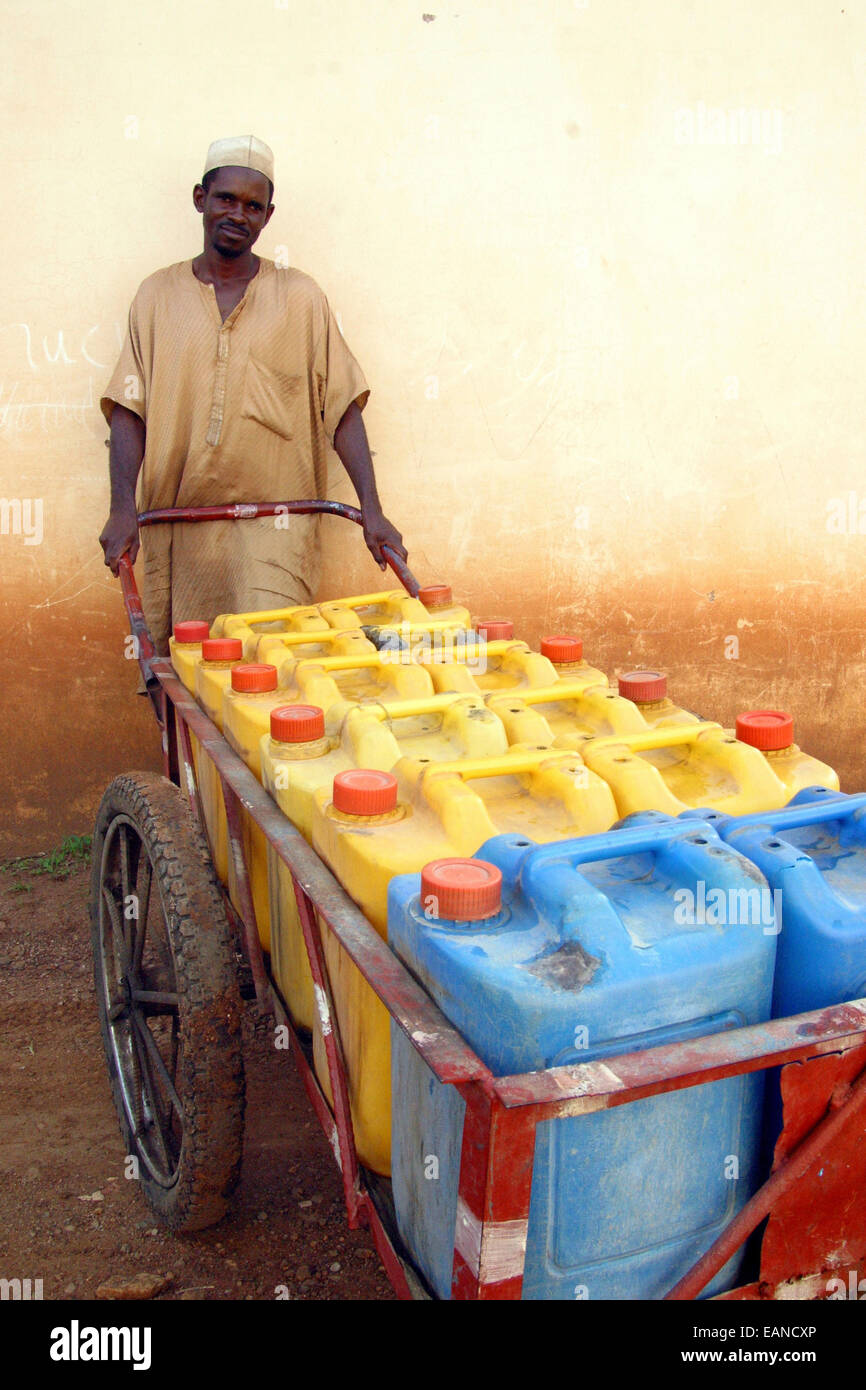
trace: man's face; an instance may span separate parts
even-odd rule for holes
[[[212,248],[227,259],[237,258],[251,248],[270,219],[274,209],[269,200],[269,184],[264,175],[247,168],[228,166],[216,170],[208,190],[197,184],[193,193],[195,207],[203,216],[205,249]]]

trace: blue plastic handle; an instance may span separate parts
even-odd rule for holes
[[[657,822],[563,841],[547,843],[531,851],[524,861],[523,872],[535,870],[563,860],[572,866],[633,854],[663,850],[678,840],[695,840],[697,831],[706,831],[707,838],[714,843],[720,843],[718,834],[712,826],[701,820],[682,821],[673,818],[663,823]]]
[[[837,793],[829,793],[827,798],[794,806],[790,805],[780,810],[764,813],[760,812],[730,819],[722,830],[723,839],[728,833],[754,827],[766,827],[769,832],[776,833],[826,822],[846,819],[866,807],[866,794],[848,795]]]
[[[578,903],[587,911],[611,913],[612,905],[606,896],[578,871],[582,864],[643,853],[660,853],[679,843],[723,847],[723,842],[711,826],[701,821],[684,822],[671,817],[663,822],[645,823],[596,835],[545,844],[528,852],[519,867],[519,882],[524,895],[540,909],[556,899],[568,910],[569,923],[561,928],[565,936],[581,931]]]

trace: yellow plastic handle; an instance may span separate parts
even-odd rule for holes
[[[248,624],[255,622],[257,623],[289,620],[295,614],[299,612],[306,612],[317,614],[319,610],[313,605],[296,605],[279,609],[248,612],[228,615],[234,618],[238,618]]]
[[[526,705],[532,705],[579,699],[586,695],[587,691],[595,688],[610,689],[594,678],[583,682],[576,681],[562,682],[556,685],[521,689],[513,692],[499,691],[488,697],[488,704],[491,709],[508,701],[519,701]],[[616,695],[611,690],[610,695]]]
[[[425,777],[455,774],[462,779],[482,778],[533,772],[547,764],[581,763],[580,755],[572,750],[555,750],[550,748],[528,751],[516,751],[496,757],[432,763],[427,770]]]
[[[316,644],[327,644],[345,640],[349,637],[357,635],[357,640],[362,641],[366,640],[363,636],[360,629],[337,629],[329,627],[320,632],[308,631],[293,631],[289,632],[256,634],[260,638],[288,647]]]
[[[435,694],[426,698],[412,699],[392,702],[386,706],[373,701],[363,701],[357,708],[383,722],[416,717],[446,709],[461,701],[466,702],[469,708],[486,709],[482,696],[464,692],[445,692]]]
[[[324,613],[332,609],[348,609],[355,610],[359,608],[389,601],[399,601],[406,598],[408,594],[403,590],[390,590],[354,596],[343,599],[324,602],[318,606],[320,611]]]
[[[472,629],[465,628],[461,620],[457,617],[448,619],[410,619],[388,620],[368,625],[376,627],[381,634],[392,634],[399,638],[410,638],[416,634],[471,633]]]
[[[492,656],[500,656],[511,650],[529,651],[528,643],[520,641],[498,639],[487,643],[461,640],[454,644],[454,650],[459,651],[461,657],[472,658],[485,654]],[[464,633],[468,636],[474,630],[457,627],[453,624],[431,624],[405,624],[403,628],[419,632],[424,631],[446,630],[454,634]],[[401,630],[390,625],[386,630],[401,635]],[[423,662],[425,654],[422,652],[415,658]],[[439,654],[431,653],[431,659],[440,660]],[[411,636],[413,631],[407,631],[406,635]]]
[[[336,656],[301,658],[294,669],[296,675],[313,668],[318,668],[324,672],[352,670],[377,669],[395,665],[392,660],[384,659],[380,653],[371,653],[367,654],[344,654]]]
[[[624,747],[636,752],[659,749],[693,743],[709,731],[725,732],[720,724],[707,721],[699,724],[673,726],[669,728],[658,728],[634,734],[608,735],[587,740],[586,750],[588,754],[597,750],[604,750],[614,747]]]

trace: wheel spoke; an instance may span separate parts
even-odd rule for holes
[[[161,1008],[145,1009],[146,1014],[156,1013],[176,1012],[179,1002],[179,995],[175,992],[143,989],[132,987],[130,991],[131,997],[134,1002],[149,1005],[166,1006]]]
[[[126,1051],[132,1076],[131,1096],[133,1129],[137,1140],[141,1137],[145,1129],[145,1117],[143,1091],[143,1068],[135,1032],[127,1016]]]
[[[127,962],[131,958],[134,932],[133,920],[128,915],[131,890],[130,885],[130,878],[129,827],[124,824],[119,827],[118,833],[119,843],[121,906],[123,932],[126,948]]]
[[[153,1144],[157,1150],[157,1160],[162,1166],[164,1176],[170,1177],[173,1166],[161,1120],[159,1102],[148,1058],[146,1043],[143,1048],[140,1033],[133,1029],[134,1048],[141,1085],[138,1091],[140,1120],[135,1136],[138,1143]],[[146,1026],[133,1013],[132,1020],[146,1032]]]
[[[153,873],[153,868],[149,858],[144,856],[146,882],[143,890],[139,895],[139,910],[137,922],[137,930],[134,943],[132,966],[133,973],[137,974],[140,972],[146,933]]]
[[[103,882],[102,889],[102,898],[108,910],[112,929],[112,938],[115,973],[116,973],[118,949],[119,946],[121,974],[126,975],[129,964],[127,943],[115,899],[109,887]]]
[[[126,899],[130,891],[128,826],[122,823],[118,828],[119,850],[122,898]]]
[[[169,1070],[173,1081],[176,1075],[179,1046],[179,1019],[176,1014],[172,1021],[171,1042],[171,1049]]]
[[[168,1092],[171,1103],[182,1122],[183,1116],[183,1108],[155,1039],[140,1014],[134,1010],[131,1015],[134,1024],[145,1043],[151,1058]]]

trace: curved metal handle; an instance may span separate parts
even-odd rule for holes
[[[179,522],[192,523],[219,520],[240,520],[279,515],[310,514],[329,514],[341,516],[363,526],[362,513],[357,507],[325,499],[311,499],[279,502],[219,504],[199,507],[155,509],[138,515],[138,526]],[[413,597],[417,597],[420,586],[406,563],[391,546],[383,545],[382,552],[387,562],[408,593]]]

